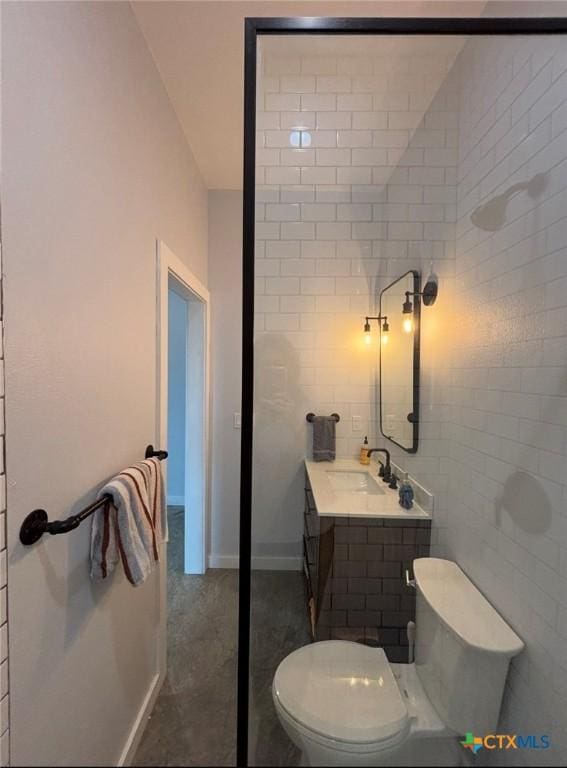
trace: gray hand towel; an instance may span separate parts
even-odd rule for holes
[[[334,417],[328,416],[315,416],[313,419],[313,457],[314,461],[334,461],[336,456],[336,439],[335,435],[336,429],[336,421]]]

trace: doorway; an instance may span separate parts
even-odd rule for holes
[[[182,548],[182,569],[185,574],[202,574],[206,571],[207,553],[208,482],[208,353],[209,293],[164,243],[158,242],[158,295],[159,317],[158,346],[160,359],[158,388],[159,406],[159,431],[162,444],[167,445],[170,458],[166,479],[168,515],[171,524],[170,545],[177,551]]]

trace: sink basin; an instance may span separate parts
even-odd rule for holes
[[[326,473],[332,489],[337,493],[343,493],[365,495],[380,495],[385,494],[383,490],[368,472],[360,471],[351,471],[329,470]]]

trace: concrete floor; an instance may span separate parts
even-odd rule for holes
[[[236,730],[236,681],[238,570],[210,570],[203,576],[188,576],[183,573],[183,509],[171,507],[169,511],[170,539],[168,550],[168,666],[167,675],[134,760],[134,766],[235,766]],[[303,593],[302,574],[294,572],[255,571],[252,580],[252,594],[250,766],[296,766],[299,756],[277,720],[271,697],[271,683],[277,664],[292,650],[310,641]]]

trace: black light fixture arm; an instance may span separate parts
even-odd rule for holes
[[[436,279],[429,278],[423,287],[423,291],[405,291],[406,300],[403,306],[403,313],[408,315],[412,310],[412,304],[410,300],[410,297],[420,296],[425,306],[430,306],[435,303],[438,293],[438,284]]]
[[[388,318],[387,316],[378,315],[378,316],[365,316],[364,333],[370,333],[370,321],[373,320],[377,321],[382,324],[382,330],[386,333],[389,331]]]

